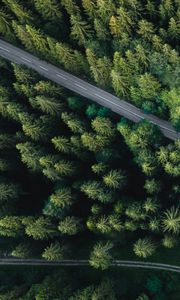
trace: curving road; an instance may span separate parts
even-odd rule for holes
[[[89,261],[87,260],[64,260],[48,261],[41,259],[21,259],[9,258],[3,259],[5,258],[1,259],[0,260],[0,265],[11,266],[17,265],[20,266],[20,265],[27,266],[31,265],[32,266],[89,266]],[[171,265],[167,264],[155,263],[147,262],[135,261],[115,260],[114,260],[111,265],[113,267],[122,267],[137,268],[154,269],[159,270],[163,270],[180,273],[180,267],[178,266]]]
[[[129,103],[85,81],[53,65],[39,59],[33,55],[2,40],[0,40],[0,55],[6,59],[16,63],[25,65],[33,69],[45,77],[55,82],[68,89],[96,102],[101,105],[106,107],[118,114],[125,117],[134,122],[138,122],[144,119],[148,120],[152,123],[158,125],[165,136],[173,140],[180,138],[180,132],[176,132],[170,123],[155,116],[150,114],[146,114],[141,110]]]

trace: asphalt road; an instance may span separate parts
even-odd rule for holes
[[[173,140],[180,138],[180,132],[177,133],[170,123],[155,116],[151,114],[146,114],[141,110],[129,103],[107,92],[102,89],[95,86],[53,65],[39,59],[33,55],[2,40],[0,40],[0,56],[1,56],[12,62],[25,65],[33,69],[45,77],[57,83],[66,88],[98,103],[99,104],[108,108],[114,112],[134,122],[138,122],[144,119],[148,120],[154,124],[158,125],[165,136]]]
[[[87,260],[64,260],[48,261],[41,259],[22,259],[8,258],[2,259],[1,257],[0,261],[0,265],[9,266],[15,265],[19,266],[23,265],[24,266],[89,266],[89,261]],[[118,260],[114,260],[112,264],[110,265],[113,267],[119,267],[138,268],[151,269],[162,270],[180,273],[180,267],[178,266],[171,265],[167,264],[153,263],[149,262],[133,261]]]

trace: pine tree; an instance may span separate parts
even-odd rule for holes
[[[102,195],[104,191],[102,185],[99,181],[94,181],[96,180],[92,181],[90,180],[82,184],[80,190],[81,188],[81,191],[85,193],[89,198],[94,199],[94,200],[98,198],[101,193]]]
[[[107,269],[111,264],[112,262],[112,257],[110,253],[110,251],[113,247],[113,244],[109,241],[106,242],[100,241],[94,247],[90,255],[90,257],[89,262],[91,266],[95,268],[99,268],[103,270]]]
[[[92,127],[97,133],[98,134],[105,136],[108,136],[106,137],[111,138],[115,136],[115,129],[113,124],[110,119],[107,118],[97,117],[93,120],[92,119],[91,125],[92,123]]]
[[[22,125],[22,128],[25,134],[30,137],[35,141],[43,141],[41,140],[47,141],[49,137],[50,137],[54,128],[54,120],[52,117],[44,115],[41,116],[37,119],[35,115],[31,115],[27,113],[20,113],[19,116],[20,121]]]
[[[32,256],[32,246],[30,244],[26,243],[21,243],[19,244],[15,247],[11,253],[12,256],[16,258],[28,259],[29,258]]]
[[[161,188],[161,186],[160,182],[154,179],[149,179],[148,181],[148,178],[145,182],[144,188],[146,189],[147,193],[152,194],[158,194]]]
[[[97,13],[96,6],[95,2],[92,0],[82,0],[82,4],[85,11],[88,16],[93,19]]]
[[[14,36],[11,25],[11,18],[5,11],[1,10],[0,11],[0,33],[8,39],[13,40],[14,40]]]
[[[103,149],[107,146],[109,145],[110,141],[108,137],[100,135],[98,135],[91,133],[85,132],[85,133],[81,135],[81,140],[83,145],[91,151],[93,152],[97,152],[102,150]]]
[[[50,81],[47,81],[41,80],[39,81],[35,84],[34,89],[37,93],[42,95],[47,96],[58,98],[60,96],[58,95],[63,95],[63,88]]]
[[[19,186],[19,185],[11,183],[0,183],[0,201],[1,203],[5,202],[9,200],[13,200],[17,199],[20,195],[21,194],[21,190]]]
[[[71,23],[71,36],[76,40],[77,40],[80,45],[81,45],[85,44],[86,40],[88,40],[91,36],[92,31],[90,25],[85,21],[81,19],[80,15],[71,15],[70,21]]]
[[[160,227],[161,223],[160,225],[160,219],[159,219],[155,217],[153,218],[151,218],[148,225],[149,229],[153,232],[158,232],[156,233],[160,232],[161,226]]]
[[[75,173],[77,169],[75,163],[71,161],[61,160],[59,161],[54,165],[55,169],[58,173],[59,175],[64,176],[71,176]]]
[[[166,210],[166,211],[162,220],[163,231],[168,232],[170,232],[174,234],[179,234],[180,230],[180,212],[178,208],[172,207],[170,209]]]
[[[112,65],[111,66],[111,61],[105,56],[102,58],[97,58],[93,51],[92,50],[88,48],[87,50],[86,48],[86,55],[88,62],[90,66],[90,70],[95,81],[96,82],[100,85],[103,86],[109,86],[111,82],[110,78],[110,74]]]
[[[92,165],[91,168],[94,173],[98,175],[104,174],[106,171],[108,167],[106,164],[100,162],[100,163]]]
[[[101,19],[102,19],[104,23],[108,22],[109,17],[115,12],[115,6],[113,2],[114,1],[104,0],[98,0],[97,3],[97,9],[98,17],[99,15]]]
[[[143,212],[141,203],[137,202],[133,202],[132,204],[128,205],[127,210],[126,208],[125,213],[129,218],[133,218],[132,219],[137,221],[140,220],[144,220],[146,218],[146,214]]]
[[[54,194],[51,195],[50,200],[52,203],[59,207],[64,208],[71,206],[73,202],[73,197],[71,189],[67,187],[68,188],[61,188],[56,190]]]
[[[22,218],[18,216],[6,216],[2,218],[0,218],[0,234],[1,236],[10,237],[21,237],[24,233],[22,222]]]
[[[62,260],[64,257],[65,247],[58,242],[54,242],[56,243],[51,243],[50,246],[46,247],[42,254],[42,257],[45,259],[50,261],[55,260]]]
[[[61,136],[63,137],[57,136],[59,137],[54,137],[52,140],[53,145],[54,145],[57,150],[63,153],[70,154],[72,150],[71,149],[72,146],[70,141],[69,138],[65,137]]]
[[[69,15],[75,15],[79,13],[79,11],[80,11],[78,6],[76,5],[74,0],[61,0],[62,7],[63,5]]]
[[[96,226],[99,231],[104,234],[110,233],[112,231],[111,226],[110,226],[108,217],[107,217],[103,215],[103,216],[100,217],[97,221]]]
[[[122,171],[120,170],[111,170],[108,174],[104,175],[103,180],[106,185],[111,188],[116,189],[122,189],[122,188],[126,183],[126,177]]]
[[[34,107],[39,109],[44,113],[46,113],[50,115],[55,116],[59,115],[62,110],[63,110],[63,106],[64,106],[62,102],[61,101],[54,98],[42,96],[36,96],[35,99],[30,100],[30,104],[32,100],[32,102]]]
[[[54,22],[61,20],[62,17],[61,8],[58,2],[59,1],[53,0],[35,0],[35,7],[40,14],[42,15],[45,20],[56,21]]]
[[[175,177],[180,175],[180,170],[179,166],[180,162],[180,142],[178,139],[174,144],[170,144],[167,146],[160,147],[159,151],[157,153],[157,157],[159,162],[160,162],[167,173]]]
[[[5,4],[16,16],[20,22],[21,23],[23,24],[28,23],[32,21],[32,17],[30,11],[29,11],[22,6],[19,2],[20,1],[12,0],[4,0]]]
[[[14,20],[12,22],[12,26],[15,32],[15,33],[27,50],[32,51],[32,52],[35,51],[35,47],[31,36],[29,32],[27,32],[27,28],[26,30],[25,25],[22,25],[18,23]]]
[[[151,198],[148,197],[144,203],[143,205],[143,209],[148,213],[152,212],[152,213],[156,212],[159,206],[157,202]]]
[[[22,222],[25,226],[25,233],[29,236],[36,240],[45,240],[53,237],[58,235],[58,231],[57,231],[56,227],[48,217],[41,216],[37,218],[35,217],[29,217],[31,218],[25,217],[23,218]]]
[[[61,117],[63,121],[70,129],[73,133],[80,133],[80,134],[84,133],[86,129],[86,125],[84,121],[80,119],[79,118],[79,117],[72,113],[63,112],[61,115]]]
[[[148,20],[143,19],[141,20],[140,20],[138,24],[139,26],[138,34],[143,38],[148,40],[152,40],[151,39],[154,34],[154,27],[152,23],[147,21]]]
[[[43,149],[38,145],[36,145],[30,142],[25,142],[27,143],[20,143],[16,145],[16,147],[19,151],[21,155],[21,158],[22,162],[26,164],[28,168],[32,169],[34,171],[39,171],[41,170],[41,166],[39,162],[39,160],[43,155]]]
[[[82,230],[81,222],[80,222],[79,218],[72,216],[67,216],[64,220],[60,221],[59,224],[58,228],[59,230],[62,234],[71,235],[75,235]]]
[[[120,232],[123,228],[122,222],[121,222],[118,214],[116,213],[117,214],[113,214],[109,216],[109,223],[114,230],[118,232]]]
[[[136,255],[140,257],[147,258],[147,257],[152,255],[155,251],[156,247],[154,243],[151,239],[147,238],[143,238],[145,239],[138,239],[137,242],[135,242],[133,249]]]
[[[37,51],[41,53],[44,57],[48,57],[49,52],[48,51],[47,42],[46,38],[39,29],[37,29],[29,25],[26,25],[26,29],[29,34],[32,41]]]
[[[165,248],[169,248],[170,249],[174,247],[177,243],[177,241],[173,236],[169,235],[165,235],[162,241],[162,243]]]
[[[97,17],[94,20],[94,27],[96,34],[97,38],[100,42],[103,41],[107,41],[109,38],[109,33],[107,29],[104,24],[104,20],[101,19]]]

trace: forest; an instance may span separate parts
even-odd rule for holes
[[[180,265],[179,247],[180,227],[180,209],[179,205],[180,185],[180,140],[172,141],[164,137],[158,127],[145,120],[135,124],[96,104],[44,78],[34,71],[22,65],[17,65],[0,58],[0,238],[0,256],[19,258],[42,258],[48,261],[66,259],[89,259],[90,268],[68,270],[64,268],[22,270],[22,274],[15,270],[7,269],[8,278],[4,278],[5,270],[0,271],[0,300],[58,300],[133,300],[174,300],[179,299],[180,291],[178,287],[179,275],[162,272],[128,271],[124,269],[115,270],[111,265],[114,259],[138,260]],[[180,5],[178,0],[81,0],[31,0],[27,1],[0,0],[0,30],[1,38],[109,91],[149,113],[170,121],[176,130],[180,130],[180,110],[179,67]]]

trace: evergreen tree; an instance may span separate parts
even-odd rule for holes
[[[36,96],[35,99],[30,99],[30,103],[31,103],[33,107],[40,109],[43,113],[45,113],[49,114],[53,116],[59,115],[63,108],[63,103],[58,100],[57,99],[43,96]]]
[[[46,247],[42,254],[42,257],[45,259],[50,261],[55,260],[61,260],[65,257],[64,256],[65,247],[58,242],[54,242],[56,243],[51,243],[50,246]]]
[[[80,230],[81,232],[82,227],[80,221],[77,217],[71,216],[67,216],[64,220],[60,221],[59,224],[58,228],[61,233],[63,234],[72,235],[76,235]]]
[[[6,5],[16,16],[20,22],[20,23],[24,24],[22,23],[28,23],[32,21],[32,17],[30,11],[29,11],[22,6],[23,5],[18,2],[19,1],[13,0],[4,0],[4,1]]]
[[[4,182],[0,183],[0,201],[1,203],[5,202],[9,200],[14,200],[18,198],[20,196],[21,192],[20,186],[16,184],[10,183],[2,183]]]
[[[133,218],[132,219],[137,221],[142,220],[144,220],[146,218],[146,214],[143,212],[141,203],[137,202],[133,202],[132,204],[128,205],[127,210],[126,208],[125,213],[129,218]]]
[[[100,162],[100,163],[92,165],[91,168],[94,173],[98,175],[104,174],[106,171],[108,166],[105,164]]]
[[[160,192],[161,186],[160,182],[154,179],[149,179],[148,181],[148,178],[145,182],[144,188],[146,189],[147,193],[152,194],[158,194],[159,190]]]
[[[92,123],[92,127],[97,133],[98,134],[105,136],[108,136],[106,137],[111,138],[115,136],[115,130],[114,126],[110,120],[111,119],[106,118],[96,117],[93,121],[92,119],[91,125]]]
[[[52,140],[52,142],[57,150],[63,153],[69,154],[70,152],[71,154],[71,148],[72,146],[70,141],[67,137],[63,137],[62,135],[62,137],[58,136],[59,137],[54,137]]]
[[[0,30],[1,34],[7,38],[7,39],[14,40],[14,36],[11,25],[11,18],[5,11],[1,10],[0,11]]]
[[[62,160],[59,161],[54,165],[55,169],[58,173],[59,174],[62,176],[72,176],[76,171],[76,164],[75,166],[74,162]]]
[[[29,32],[27,32],[27,30],[24,25],[22,25],[18,23],[14,20],[12,22],[12,26],[15,32],[15,33],[27,50],[32,51],[32,52],[35,51],[35,46],[33,42],[32,38]]]
[[[159,206],[157,202],[151,198],[147,198],[143,205],[143,207],[147,213],[152,212],[152,213],[156,212]]]
[[[126,177],[122,171],[120,170],[112,170],[107,174],[103,177],[103,179],[104,183],[109,187],[115,189],[120,189],[125,185],[126,181]]]
[[[94,18],[97,13],[96,8],[96,3],[92,0],[82,0],[82,4],[84,9],[86,13],[90,18]]]
[[[174,144],[170,144],[167,146],[160,147],[159,152],[158,150],[157,155],[158,159],[164,168],[167,173],[175,177],[180,175],[180,170],[179,166],[180,162],[180,142],[178,139]]]
[[[156,248],[154,243],[148,238],[143,238],[145,239],[140,239],[135,242],[133,249],[136,255],[140,257],[147,258],[147,257],[152,255],[155,251],[155,247]]]
[[[162,241],[162,243],[165,248],[169,248],[170,249],[174,247],[177,243],[177,241],[174,237],[169,235],[165,235]]]
[[[73,133],[78,133],[82,134],[86,129],[86,125],[84,121],[79,119],[75,114],[71,113],[63,112],[61,115],[61,117],[63,121],[70,129]]]
[[[0,234],[1,236],[10,237],[21,237],[23,235],[23,231],[22,218],[18,216],[6,216],[2,218],[0,218]]]
[[[59,86],[50,81],[47,81],[41,80],[39,81],[35,84],[34,89],[37,93],[42,95],[47,96],[58,98],[60,96],[58,95],[63,95],[63,91],[62,87]]]
[[[35,0],[35,6],[38,12],[42,15],[45,20],[55,21],[61,20],[62,17],[61,8],[59,4],[56,0],[45,0],[47,1],[39,0]]]
[[[111,264],[112,262],[112,257],[110,253],[110,251],[113,247],[113,245],[110,241],[106,242],[101,242],[103,241],[99,242],[98,242],[94,247],[90,255],[90,257],[89,262],[91,266],[95,268],[99,268],[103,270],[107,269]]]
[[[109,223],[108,217],[107,217],[103,215],[103,216],[100,217],[97,221],[96,228],[97,226],[97,228],[100,232],[105,234],[106,232],[106,234],[111,232],[112,231],[111,227]]]
[[[79,13],[79,7],[76,5],[74,0],[61,0],[62,7],[63,5],[69,15],[75,15]]]
[[[73,202],[73,196],[70,188],[61,188],[57,190],[56,190],[54,194],[51,195],[50,200],[52,203],[59,207],[64,208],[71,206]]]
[[[31,137],[33,141],[45,140],[45,141],[51,136],[53,128],[53,119],[50,117],[45,115],[41,116],[37,119],[36,116],[30,115],[27,113],[20,113],[19,116],[20,121],[22,125],[22,128],[24,132],[27,136]]]
[[[172,207],[170,209],[166,210],[166,211],[162,220],[163,231],[171,232],[171,233],[175,234],[179,234],[180,230],[180,213],[178,208]]]
[[[34,171],[39,171],[41,170],[41,166],[40,165],[39,160],[43,155],[43,149],[38,145],[36,145],[30,142],[25,142],[27,143],[20,143],[16,145],[16,147],[19,151],[21,155],[21,158],[22,162],[26,164],[28,168],[32,169]]]
[[[79,14],[77,15],[71,15],[70,21],[72,26],[71,29],[71,36],[76,40],[77,40],[80,45],[82,44],[83,45],[86,41],[88,39],[91,37],[91,33],[92,31],[89,24],[85,21],[81,19],[80,15]]]
[[[43,240],[51,238],[58,235],[58,231],[56,230],[56,226],[54,225],[50,219],[51,218],[41,216],[37,218],[35,217],[24,217],[22,221],[22,222],[25,226],[25,233],[29,236],[36,240]]]
[[[31,244],[25,243],[22,243],[18,244],[15,248],[11,253],[12,256],[16,258],[28,259],[29,258],[32,256],[32,246],[29,245]]]

